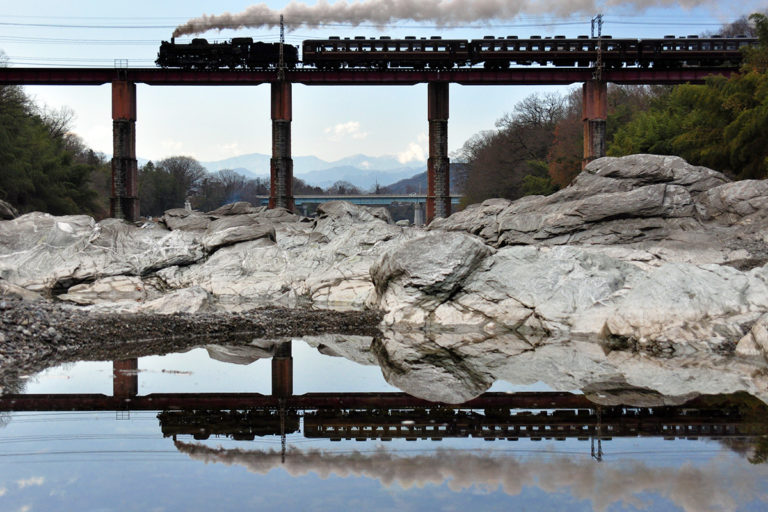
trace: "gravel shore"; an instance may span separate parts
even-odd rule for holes
[[[256,338],[279,339],[329,333],[364,335],[375,336],[381,316],[378,312],[345,312],[274,308],[254,310],[238,314],[109,315],[89,313],[51,301],[25,301],[15,298],[1,297],[0,305],[0,393],[14,392],[21,376],[37,372],[54,365],[81,360],[109,360],[175,352],[210,343],[227,344],[247,343]]]

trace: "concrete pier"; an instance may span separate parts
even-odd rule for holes
[[[269,208],[281,207],[293,210],[294,206],[294,200],[292,191],[293,165],[291,154],[291,132],[292,108],[291,83],[287,81],[271,82],[272,152],[272,157],[270,163],[270,171],[271,175]]]
[[[135,132],[136,112],[136,83],[122,80],[112,81],[113,154],[112,163],[112,178],[110,204],[110,216],[133,222],[139,219],[138,172],[136,156],[136,136]]]
[[[428,88],[429,155],[428,160],[428,176],[426,214],[426,223],[430,222],[435,218],[449,216],[451,212],[450,197],[450,164],[448,156],[449,82],[429,82]]]
[[[607,108],[607,82],[591,80],[584,83],[583,88],[583,117],[584,138],[582,168],[595,159],[606,155],[606,130]]]

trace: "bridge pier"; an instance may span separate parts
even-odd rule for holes
[[[270,191],[269,208],[283,207],[293,211],[294,205],[294,200],[292,192],[293,166],[291,155],[291,134],[292,106],[291,83],[284,80],[271,83],[272,152],[272,157],[270,163]]]
[[[138,358],[130,358],[132,359],[118,360],[113,361],[113,396],[120,398],[132,398],[138,395]]]
[[[582,117],[584,133],[583,142],[583,153],[582,168],[595,159],[605,156],[606,152],[606,130],[607,108],[607,83],[603,81],[592,80],[584,83],[583,88],[583,113]]]
[[[447,217],[451,214],[450,191],[450,173],[448,151],[449,86],[449,82],[428,82],[428,89],[429,155],[428,160],[428,176],[426,210],[426,223],[430,222],[437,217]]]
[[[289,341],[278,345],[275,353],[271,360],[272,368],[272,395],[278,397],[290,397],[293,393],[293,372],[292,343]]]
[[[136,113],[136,83],[124,80],[114,80],[112,84],[113,153],[112,163],[112,178],[110,204],[110,217],[119,218],[132,222],[139,219],[138,172],[136,156],[135,131]]]

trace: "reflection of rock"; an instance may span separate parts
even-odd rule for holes
[[[209,357],[218,361],[242,365],[248,365],[260,359],[273,357],[278,345],[285,342],[278,340],[264,340],[258,339],[247,345],[206,345],[205,348],[208,353]]]
[[[444,333],[429,335],[421,331],[411,332],[385,331],[383,338],[374,341],[373,349],[381,367],[384,378],[391,384],[414,396],[433,401],[452,403],[461,403],[476,397],[487,390],[494,381],[491,361],[515,356],[531,348],[529,344],[513,336],[503,337],[491,344],[479,334],[458,334]]]
[[[369,336],[360,336],[329,334],[316,336],[303,336],[301,339],[309,345],[315,348],[322,354],[335,357],[341,357],[359,364],[366,365],[378,365],[375,355],[372,352],[371,346],[373,338]]]
[[[452,403],[461,403],[477,396],[489,388],[494,381],[502,380],[515,385],[530,385],[541,381],[557,391],[583,390],[594,395],[599,403],[611,404],[621,402],[629,405],[646,406],[678,403],[699,394],[717,394],[744,391],[768,403],[768,372],[765,364],[699,352],[672,358],[660,358],[644,353],[633,353],[622,350],[612,351],[594,342],[551,339],[533,344],[516,335],[484,336],[478,333],[458,333],[385,330],[381,339],[374,340],[374,349],[386,380],[409,394],[430,400]]]
[[[673,406],[682,405],[696,397],[698,393],[690,393],[686,395],[676,396],[663,395],[653,390],[623,386],[617,383],[596,383],[585,386],[582,390],[589,401],[605,406],[613,406],[630,405],[636,407],[652,407]]]

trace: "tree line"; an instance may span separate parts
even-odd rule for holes
[[[763,179],[768,177],[768,78],[768,19],[762,12],[738,20],[717,32],[725,36],[744,34],[759,37],[759,48],[746,49],[741,70],[729,78],[713,75],[702,85],[656,86],[618,86],[609,84],[606,132],[607,154],[613,156],[641,153],[677,155],[696,165],[702,165],[718,170],[735,179]],[[569,184],[581,170],[583,145],[582,96],[580,88],[567,94],[532,95],[517,104],[512,111],[498,120],[495,129],[478,133],[467,141],[457,156],[467,165],[463,176],[464,204],[476,203],[491,197],[514,199],[533,194],[548,194]]]
[[[111,167],[104,157],[87,148],[79,138],[70,132],[69,127],[73,114],[69,109],[54,110],[38,107],[18,86],[0,86],[0,199],[9,203],[21,212],[44,211],[57,215],[83,213],[103,218],[108,212]],[[4,61],[0,52],[0,65]]]
[[[188,200],[192,208],[202,211],[211,211],[224,204],[239,201],[246,201],[257,205],[262,197],[270,195],[270,182],[268,178],[259,177],[250,179],[231,169],[224,169],[210,174],[196,159],[186,156],[174,156],[160,161],[156,164],[150,161],[139,169],[139,181],[140,215],[148,217],[156,217],[162,215],[167,209],[183,207]],[[366,192],[346,181],[337,181],[332,186],[325,188],[310,185],[298,178],[293,177],[293,195],[361,195]],[[370,192],[379,194],[379,186]]]

